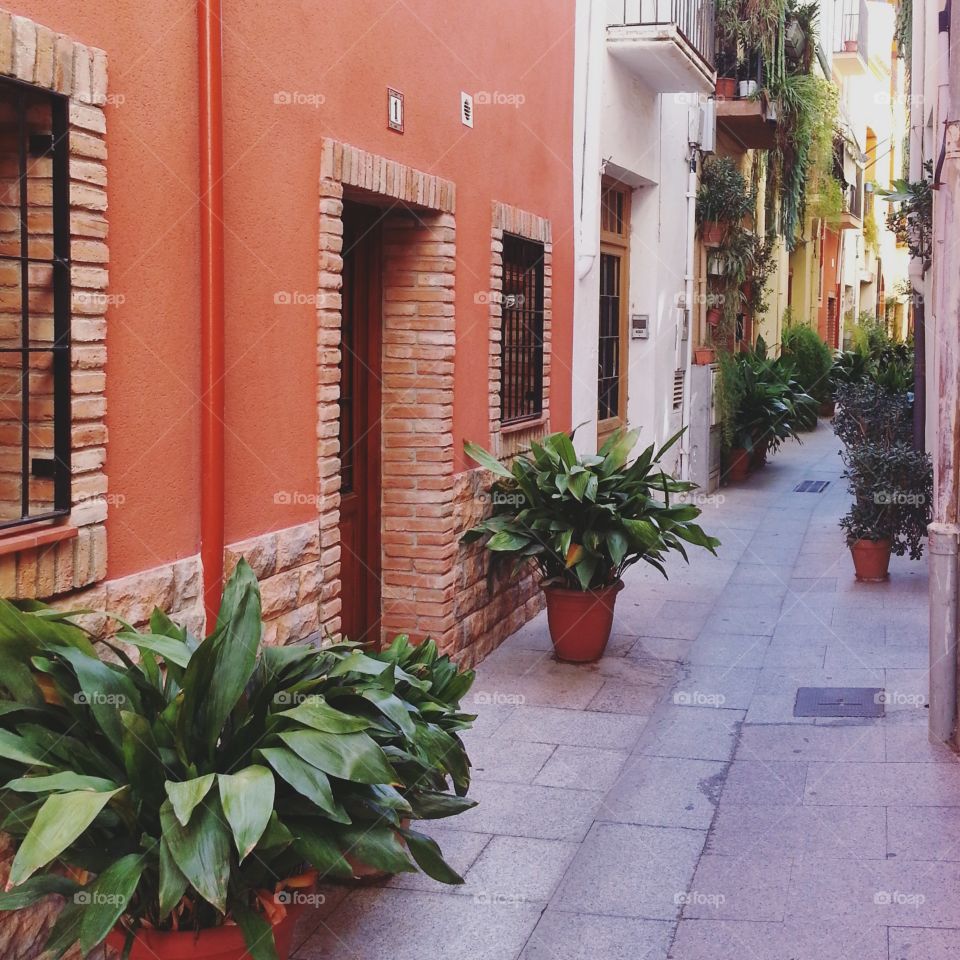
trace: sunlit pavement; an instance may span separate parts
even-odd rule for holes
[[[480,716],[467,739],[474,765],[476,810],[429,828],[467,883],[449,888],[409,873],[376,887],[325,889],[326,903],[304,919],[294,956],[330,960],[423,960],[645,960],[923,960],[955,956],[960,946],[960,772],[953,754],[926,741],[926,563],[893,558],[888,584],[858,585],[837,520],[848,504],[836,439],[823,421],[816,432],[778,452],[764,471],[703,501],[703,525],[724,542],[717,559],[698,550],[689,567],[672,559],[668,583],[653,568],[628,572],[609,649],[599,664],[575,667],[553,661],[543,614],[484,662],[466,707]],[[798,687],[880,687],[886,715],[876,719],[797,718],[792,713]],[[830,481],[823,494],[792,492],[805,478]]]

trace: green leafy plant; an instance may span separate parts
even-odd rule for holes
[[[839,386],[846,384],[860,384],[870,378],[868,359],[860,350],[836,351],[833,357],[830,373],[831,394],[835,397]]]
[[[836,200],[833,171],[834,132],[838,122],[838,90],[830,81],[809,73],[788,74],[770,82],[770,95],[778,104],[778,121],[775,145],[771,153],[768,180],[769,197],[778,199],[780,232],[791,252],[795,247],[803,227],[809,197],[818,197],[820,203],[827,204],[831,196]]]
[[[836,391],[837,410],[832,421],[835,433],[848,450],[866,444],[881,446],[910,445],[913,436],[912,404],[905,393],[892,391],[870,379],[859,382],[842,382],[837,384]]]
[[[462,543],[481,542],[498,557],[513,559],[515,570],[529,563],[537,567],[543,582],[575,590],[599,589],[617,583],[626,569],[641,560],[653,566],[666,577],[664,561],[673,550],[686,558],[685,542],[714,552],[720,541],[708,535],[694,522],[701,512],[694,504],[672,501],[673,496],[697,489],[694,483],[676,480],[660,468],[661,459],[682,434],[675,435],[657,451],[653,444],[631,463],[627,459],[638,439],[638,431],[617,431],[595,455],[578,456],[568,433],[556,433],[532,444],[530,453],[517,456],[509,469],[476,444],[465,444],[466,455],[496,475],[491,498],[495,512],[463,535]]]
[[[744,388],[743,380],[740,374],[740,367],[736,354],[724,349],[717,354],[718,365],[717,392],[716,400],[723,447],[728,450],[736,447],[737,415],[743,398]]]
[[[755,203],[754,195],[740,169],[730,156],[710,156],[704,162],[697,194],[696,217],[699,224],[711,221],[737,223],[753,212]]]
[[[864,219],[863,228],[863,235],[865,246],[874,252],[874,255],[879,255],[879,227],[872,206],[868,210]]]
[[[914,450],[909,444],[865,442],[848,449],[844,457],[847,468],[844,475],[849,481],[849,489],[854,499],[849,511],[840,521],[849,545],[858,540],[890,540],[892,551],[899,556],[909,553],[912,560],[922,556],[924,542],[931,517],[932,495],[932,465],[928,455]]]
[[[887,217],[887,225],[900,243],[907,245],[911,256],[922,261],[924,271],[929,268],[932,254],[933,224],[933,170],[932,161],[925,161],[924,166],[924,177],[919,181],[895,180],[891,190],[877,190],[878,195],[892,205]]]
[[[391,873],[419,868],[445,883],[461,882],[430,838],[408,826],[411,820],[449,816],[468,808],[469,764],[458,733],[473,720],[457,706],[473,680],[428,643],[414,648],[404,637],[376,655],[345,642],[324,648],[261,646],[260,595],[252,570],[242,560],[227,583],[214,631],[200,643],[156,610],[146,634],[125,625],[113,640],[95,641],[68,615],[36,603],[0,603],[0,772],[4,777],[5,829],[18,845],[0,909],[18,909],[54,892],[68,898],[46,944],[51,956],[59,957],[76,944],[85,955],[121,920],[131,942],[138,928],[201,930],[232,921],[240,928],[254,960],[275,958],[270,919],[280,909],[276,895],[312,869],[323,879],[351,877],[349,857]]]
[[[781,345],[781,359],[792,364],[798,382],[806,393],[820,402],[828,401],[831,395],[830,376],[833,360],[832,352],[829,347],[812,327],[802,324],[785,326],[782,336]]]
[[[755,350],[734,355],[732,359],[735,366],[737,405],[732,415],[731,429],[725,439],[727,449],[741,448],[751,453],[757,444],[765,443],[775,450],[784,440],[791,438],[799,439],[799,431],[816,422],[816,401],[805,392],[795,378],[792,366],[787,362],[769,359],[764,339],[759,338]]]

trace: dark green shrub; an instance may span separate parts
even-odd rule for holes
[[[832,422],[835,433],[848,450],[866,443],[878,444],[888,447],[898,444],[910,445],[913,437],[912,404],[905,393],[892,391],[871,381],[856,384],[839,384],[836,391],[837,409]]]
[[[724,156],[710,156],[704,163],[697,195],[696,210],[697,223],[702,223],[710,221],[723,222],[738,222],[753,212],[755,203],[754,193],[732,158]]]
[[[840,523],[849,545],[858,540],[890,540],[893,553],[901,556],[909,552],[910,558],[916,560],[922,556],[923,544],[931,516],[932,494],[932,465],[929,457],[900,442],[890,445],[868,441],[849,449],[844,457],[847,469],[843,475],[850,481],[849,488],[855,500]]]
[[[797,324],[786,328],[783,333],[781,344],[781,358],[792,365],[797,380],[806,393],[819,402],[827,402],[831,395],[830,374],[833,363],[831,350],[814,329],[804,324]]]

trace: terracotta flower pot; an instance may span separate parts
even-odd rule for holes
[[[891,552],[891,541],[886,539],[876,541],[862,539],[853,542],[850,547],[855,569],[857,580],[863,582],[879,582],[888,579],[888,571]]]
[[[849,53],[854,53],[858,51],[858,40],[844,40],[844,52]]]
[[[716,361],[716,350],[713,348],[705,348],[695,348],[694,355],[694,361],[696,365],[710,365]]]
[[[749,471],[750,461],[750,456],[744,448],[733,448],[729,451],[728,458],[728,463],[725,475],[727,480],[733,482],[741,482],[747,479]]]
[[[617,595],[624,585],[620,580],[613,585],[596,590],[585,591],[568,589],[551,585],[543,587],[546,600],[548,625],[556,657],[560,660],[579,663],[595,661],[602,656],[611,632]]]
[[[726,77],[718,77],[716,81],[715,92],[717,99],[734,99],[737,88],[737,82],[736,78]]]
[[[722,244],[727,228],[727,223],[720,221],[703,221],[701,228],[701,241],[705,246],[716,247]]]
[[[835,413],[835,401],[829,401],[821,402],[818,407],[818,415],[823,418],[832,418]]]
[[[130,954],[130,960],[250,960],[241,931],[233,924],[199,931],[162,931],[143,927],[137,931]],[[290,952],[295,925],[304,908],[300,904],[287,906],[284,917],[273,925],[275,947],[280,960],[287,960]],[[107,945],[122,953],[127,933],[123,928],[117,927],[106,936]]]
[[[722,319],[722,309],[713,306],[712,308],[708,309],[706,317],[707,323],[712,327],[717,327],[720,323]]]

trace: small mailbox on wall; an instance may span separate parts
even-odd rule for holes
[[[647,339],[649,336],[649,314],[631,314],[630,321],[631,339]]]

